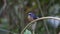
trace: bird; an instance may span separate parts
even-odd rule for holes
[[[36,16],[33,12],[29,12],[28,15],[28,20],[31,21],[32,21],[38,18],[38,16]],[[35,33],[36,23],[37,25],[36,21],[35,23],[33,23],[31,27],[32,29],[33,34]]]

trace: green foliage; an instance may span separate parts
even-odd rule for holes
[[[26,29],[24,33],[25,34],[32,34],[31,31],[30,31]]]
[[[48,2],[52,0],[50,0],[40,0],[41,5],[44,6],[42,5],[47,4],[50,3]]]
[[[56,1],[54,2],[59,4],[60,2],[60,0],[54,0]]]

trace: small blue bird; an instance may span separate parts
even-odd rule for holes
[[[38,18],[33,12],[29,12],[31,13],[28,13],[28,20],[31,21],[32,21]],[[36,24],[38,23],[34,22],[31,27],[33,32],[33,34],[35,33]]]

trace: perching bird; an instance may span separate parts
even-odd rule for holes
[[[28,20],[31,21],[32,21],[38,18],[33,12],[29,12],[31,13],[28,13]],[[36,26],[37,23],[35,23],[37,22],[33,23],[31,27],[33,32],[33,34],[34,34]]]

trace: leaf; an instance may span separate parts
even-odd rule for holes
[[[26,29],[24,33],[25,34],[32,34],[31,31],[30,31]]]

